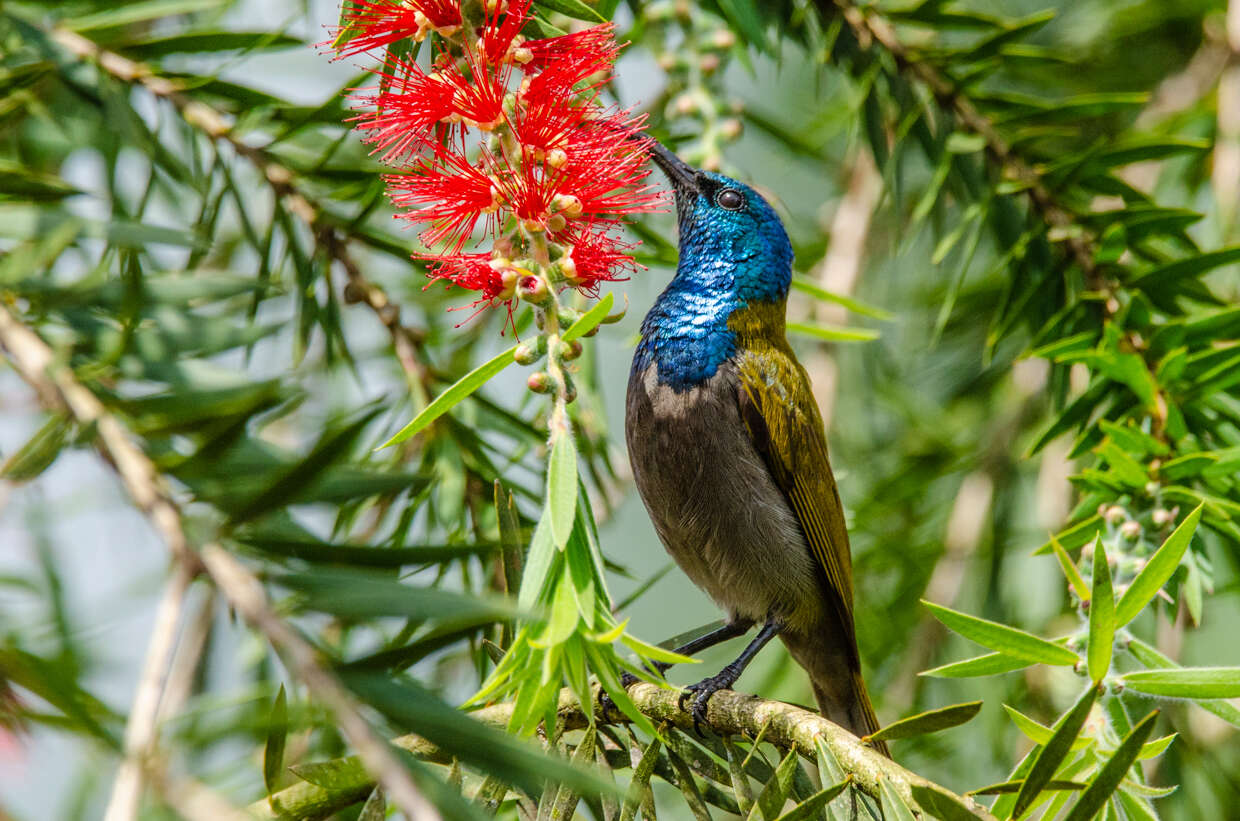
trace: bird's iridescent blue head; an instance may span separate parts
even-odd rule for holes
[[[678,391],[687,390],[711,378],[723,363],[737,354],[737,323],[761,308],[762,315],[775,314],[762,325],[772,333],[783,333],[783,306],[791,281],[792,250],[781,220],[767,202],[748,186],[722,175],[692,168],[658,143],[651,143],[647,151],[669,178],[675,193],[679,225],[679,261],[676,275],[646,317],[632,368],[642,374],[654,363],[659,382]]]
[[[680,253],[678,277],[718,270],[721,265],[732,268],[733,279],[729,289],[741,301],[780,301],[786,297],[791,279],[792,249],[782,222],[772,207],[752,188],[721,174],[697,169],[685,163],[660,144],[654,142],[649,149],[652,158],[668,177],[674,189],[678,217]],[[714,278],[714,285],[726,285]]]

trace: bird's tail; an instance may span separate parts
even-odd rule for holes
[[[837,675],[822,684],[812,679],[811,684],[820,710],[825,717],[847,729],[860,738],[878,731],[880,726],[860,673],[855,670],[849,675]],[[869,743],[873,748],[890,758],[891,754],[886,743],[879,739]],[[847,692],[843,692],[842,684],[848,684]]]
[[[858,666],[855,651],[836,643],[809,639],[785,634],[783,638],[795,660],[809,673],[812,687],[822,715],[860,737],[876,732],[880,726]],[[890,758],[891,754],[885,742],[876,740],[870,746]]]

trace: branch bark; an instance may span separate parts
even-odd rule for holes
[[[913,796],[914,787],[928,789],[969,809],[979,820],[994,821],[990,813],[971,798],[956,793],[908,770],[864,744],[852,734],[816,713],[789,704],[722,690],[710,698],[705,727],[717,735],[762,739],[785,751],[794,751],[812,761],[816,759],[818,740],[825,744],[858,789],[877,798],[884,780],[913,807],[919,806]],[[251,813],[263,818],[292,817],[303,819],[322,819],[365,798],[374,785],[359,769],[352,778],[337,771],[337,782],[331,790],[306,782],[298,783],[248,807]],[[679,708],[679,691],[639,682],[627,690],[640,711],[658,725],[666,722],[688,732],[695,732],[692,716]],[[584,728],[589,724],[573,693],[567,688],[560,693],[558,717],[564,731]],[[418,735],[405,735],[391,742],[423,759],[442,764],[451,764],[453,760]],[[473,719],[491,726],[506,727],[513,708],[511,703],[500,703],[469,714]],[[620,723],[628,720],[614,709],[605,715],[598,713],[595,720],[605,723]]]

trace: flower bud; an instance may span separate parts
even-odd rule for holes
[[[561,274],[568,283],[575,286],[580,284],[584,281],[578,276],[577,266],[570,252],[566,254],[555,264]]]
[[[1152,516],[1153,523],[1158,526],[1161,527],[1168,525],[1175,520],[1170,511],[1162,508],[1158,508],[1153,511]]]
[[[534,275],[527,275],[520,278],[516,287],[517,296],[524,301],[536,305],[544,305],[549,299],[549,292],[546,284],[541,277]]]
[[[699,68],[703,75],[709,75],[717,71],[721,64],[721,58],[716,54],[707,54],[702,56],[699,62]]]
[[[1103,514],[1106,521],[1110,524],[1116,524],[1127,518],[1126,512],[1120,505],[1111,505]]]
[[[553,388],[552,382],[548,374],[544,371],[538,371],[531,374],[527,379],[527,388],[534,393],[549,393]]]
[[[554,169],[562,168],[568,161],[568,155],[562,148],[554,148],[546,152],[545,163],[550,167]]]
[[[554,233],[562,231],[567,227],[567,220],[563,214],[557,213],[547,217],[546,226],[547,230]]]
[[[563,361],[571,361],[579,358],[582,353],[583,349],[582,343],[576,339],[570,342],[561,342],[559,349],[559,358]]]
[[[728,140],[733,140],[737,138],[741,135],[744,126],[739,118],[728,118],[721,122],[719,126],[719,132],[721,136]]]
[[[552,209],[557,212],[562,213],[565,217],[574,219],[580,217],[584,211],[584,206],[580,198],[574,195],[559,193],[554,196],[552,200]]]
[[[520,344],[514,353],[514,359],[518,364],[528,366],[534,364],[542,358],[543,354],[536,345],[531,345],[527,343]]]
[[[1123,537],[1130,541],[1134,541],[1140,537],[1142,529],[1138,522],[1130,520],[1123,523],[1120,528],[1120,532]]]
[[[718,49],[724,50],[732,48],[736,43],[736,38],[734,33],[728,29],[718,29],[711,35],[711,45]]]

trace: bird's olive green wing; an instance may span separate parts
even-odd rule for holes
[[[741,413],[755,447],[762,454],[778,486],[782,489],[803,529],[811,551],[823,571],[832,603],[855,651],[852,605],[853,598],[850,551],[843,510],[828,458],[828,450],[821,416],[811,391],[807,375],[785,343],[748,349],[738,357],[737,372],[739,379],[738,399]]]

